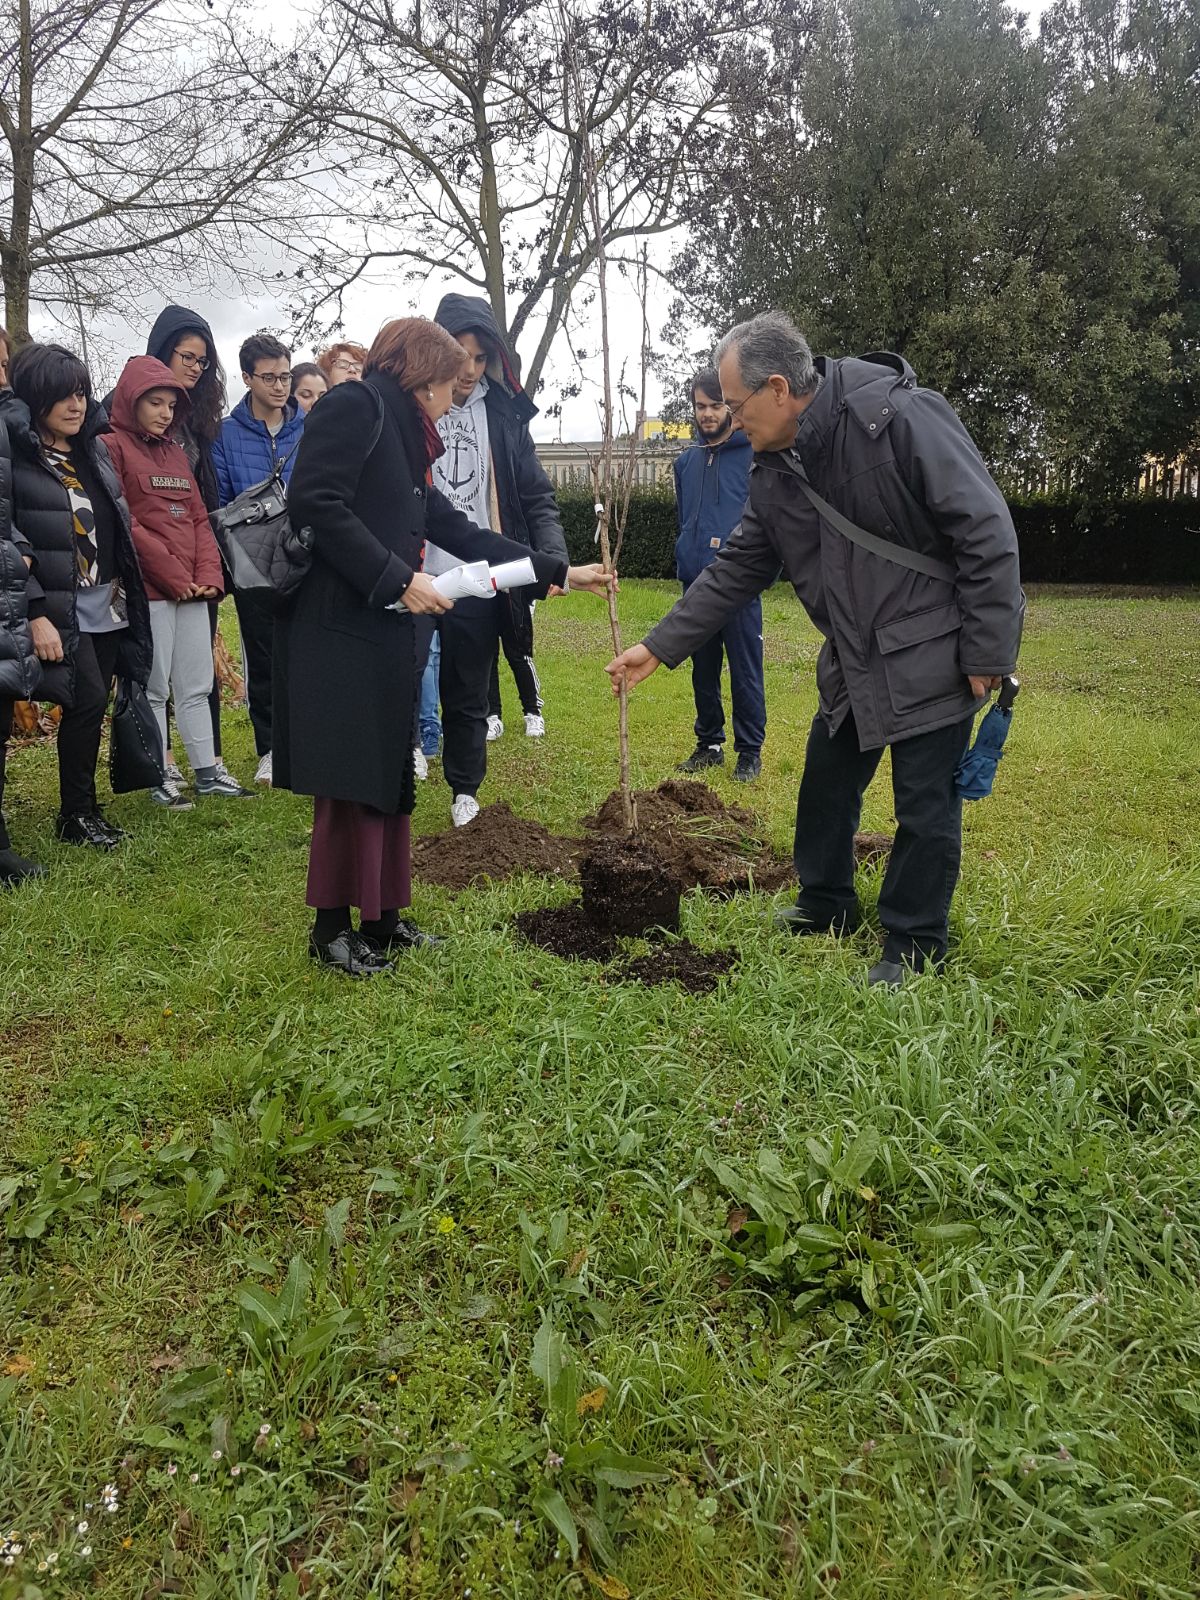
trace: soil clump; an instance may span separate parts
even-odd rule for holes
[[[732,971],[739,959],[736,950],[703,951],[686,939],[667,941],[651,935],[652,949],[609,968],[613,981],[657,985],[675,983],[693,995],[712,991],[723,976]],[[620,951],[615,935],[591,921],[579,900],[566,905],[521,912],[514,921],[521,937],[563,959],[612,963]]]
[[[562,958],[606,962],[617,954],[617,942],[614,935],[595,925],[585,914],[581,902],[575,901],[563,906],[545,907],[519,913],[515,919],[515,926],[524,939]]]
[[[616,936],[638,936],[659,928],[673,930],[679,926],[681,879],[671,872],[644,835],[603,838],[588,846],[580,860],[583,914],[597,927]]]
[[[541,823],[516,815],[506,802],[497,802],[481,809],[477,816],[463,827],[414,839],[412,852],[414,874],[423,881],[456,891],[490,880],[500,882],[522,873],[571,878],[577,873],[576,857],[585,842],[551,834]]]
[[[676,983],[691,994],[705,993],[715,989],[721,977],[731,972],[738,960],[737,952],[729,948],[713,951],[702,951],[685,938],[656,948],[645,954],[631,959],[616,971],[621,981],[634,981],[650,985]]]

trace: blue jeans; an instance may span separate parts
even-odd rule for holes
[[[442,732],[439,710],[440,690],[439,686],[441,646],[440,636],[435,629],[432,637],[428,659],[422,676],[418,719],[422,749],[427,756],[436,755]]]

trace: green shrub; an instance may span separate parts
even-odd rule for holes
[[[1159,584],[1164,583],[1200,583],[1200,500],[1141,497],[1098,504],[1042,497],[1010,503],[1020,543],[1022,575],[1026,582]],[[672,485],[669,480],[652,489],[640,490],[632,498],[621,572],[627,578],[675,578],[676,509]],[[571,560],[580,563],[596,559],[595,520],[590,490],[566,486],[557,492]]]

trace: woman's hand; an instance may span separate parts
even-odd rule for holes
[[[568,571],[568,582],[570,590],[583,590],[606,597],[609,592],[616,592],[620,589],[616,573],[607,571],[599,562],[580,566],[569,566]],[[551,588],[550,593],[561,593],[564,591]]]
[[[610,677],[614,695],[619,695],[623,684],[629,690],[653,673],[661,663],[643,644],[638,644],[627,649],[608,664],[604,670]]]
[[[61,636],[53,624],[45,617],[36,617],[30,620],[30,627],[36,656],[40,661],[52,663],[64,661],[64,654]]]
[[[453,602],[440,594],[429,577],[424,572],[416,572],[397,603],[413,614],[442,614],[453,608]]]

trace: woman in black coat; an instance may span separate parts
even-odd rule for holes
[[[316,958],[353,976],[369,976],[391,965],[387,954],[433,941],[397,914],[410,904],[410,815],[415,801],[412,749],[415,709],[432,616],[451,608],[420,569],[426,535],[463,560],[497,563],[531,556],[529,550],[478,528],[427,485],[429,465],[442,448],[434,422],[450,406],[453,382],[466,354],[446,331],[421,318],[405,318],[385,325],[369,352],[362,383],[339,384],[309,415],[288,493],[291,521],[314,531],[314,562],[290,610],[275,626],[274,786],[315,797],[307,902],[317,913],[309,947]],[[558,557],[532,555],[538,593],[568,585],[604,594],[611,581],[597,566],[570,568]],[[362,911],[359,931],[351,924],[354,905]]]
[[[28,622],[27,584],[33,553],[13,523],[11,454],[6,425],[0,420],[0,887],[10,887],[25,879],[44,875],[43,869],[13,850],[2,810],[6,771],[6,748],[11,729],[14,701],[34,699],[39,690],[42,676]],[[0,327],[0,356],[7,356],[4,332]]]
[[[34,558],[27,589],[30,628],[44,677],[38,697],[63,706],[57,739],[60,785],[59,839],[110,850],[125,836],[104,817],[97,802],[95,777],[103,720],[114,672],[145,685],[153,659],[148,603],[132,540],[127,506],[99,433],[107,425],[104,411],[92,398],[88,371],[73,353],[58,345],[27,344],[14,356],[9,371],[11,390],[0,394],[0,414],[11,448],[11,516]]]

